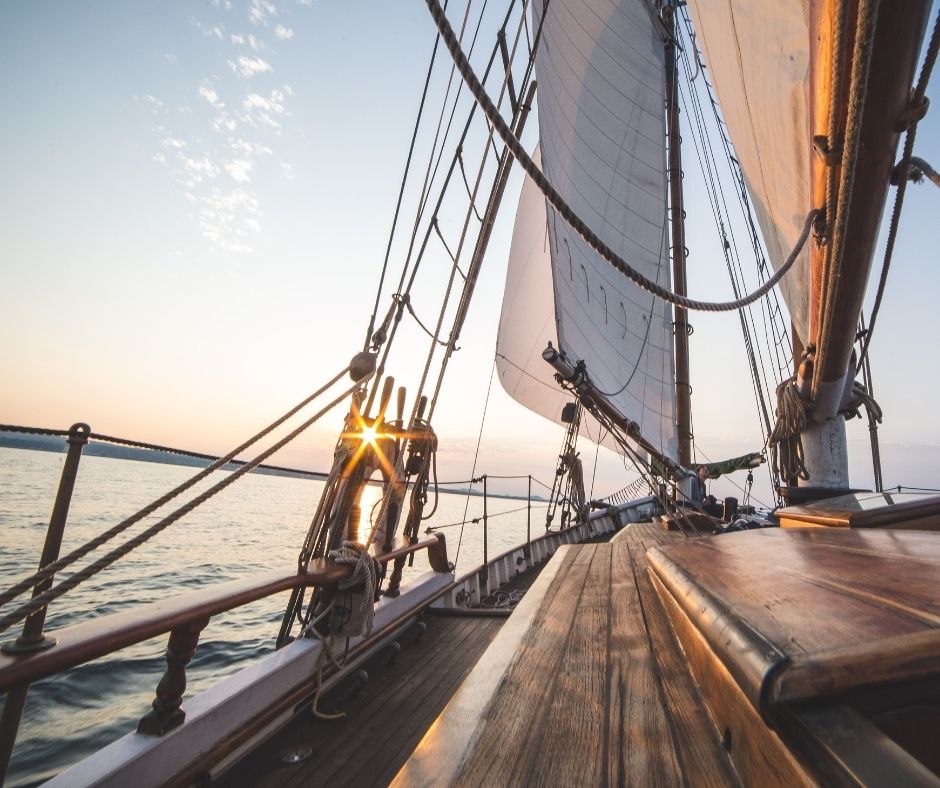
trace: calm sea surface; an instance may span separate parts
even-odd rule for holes
[[[261,571],[293,566],[323,486],[320,481],[250,474],[141,547],[51,605],[46,619],[49,630]],[[27,785],[48,777],[135,728],[139,718],[149,710],[156,685],[165,669],[166,636],[161,636],[32,685],[6,785]],[[0,587],[4,588],[36,570],[65,454],[0,448]],[[136,511],[199,471],[193,468],[87,456],[82,458],[62,550],[63,555]],[[187,697],[210,686],[222,678],[272,652],[287,594],[282,594],[213,618],[202,634],[198,649],[187,671]],[[492,557],[526,540],[526,510],[492,516],[525,506],[525,501],[490,498],[489,553]],[[456,572],[468,571],[482,562],[482,525],[468,523],[464,529]],[[464,520],[465,495],[442,495],[431,525],[447,525]],[[454,561],[461,527],[445,528],[450,560]],[[532,536],[543,531],[544,505],[533,504]],[[378,488],[366,488],[362,507],[367,516],[378,493]],[[468,520],[482,514],[482,498],[470,497]],[[428,570],[423,554],[406,576]],[[159,517],[154,516],[130,530],[131,536]],[[19,625],[0,636],[3,641],[18,634]],[[187,498],[186,494],[163,510],[163,515]],[[205,486],[219,480],[216,473]]]

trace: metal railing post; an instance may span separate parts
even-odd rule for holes
[[[68,449],[39,565],[40,569],[58,559],[82,450],[87,443],[91,431],[88,424],[78,423],[71,426],[68,438]],[[11,757],[29,688],[27,683],[11,690],[7,695],[0,724],[0,785],[4,781]],[[22,635],[15,640],[3,644],[2,649],[5,653],[26,653],[45,649],[55,645],[56,640],[43,635],[46,612],[45,607],[26,619]],[[51,576],[34,587],[32,597],[36,596],[50,588],[54,580]]]
[[[532,477],[530,473],[528,477],[527,514],[527,536],[526,545],[524,553],[527,560],[530,560],[531,556],[531,518],[532,490]]]
[[[484,527],[483,542],[483,573],[482,578],[484,587],[484,591],[487,595],[489,591],[488,580],[488,520],[487,477],[484,473],[483,478],[483,523]]]

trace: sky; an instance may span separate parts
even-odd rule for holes
[[[423,1],[342,3],[337,0],[221,0],[196,4],[98,2],[5,4],[0,14],[0,100],[5,109],[0,131],[0,423],[59,428],[84,420],[97,432],[211,453],[225,453],[328,380],[362,347],[435,30]],[[935,223],[940,207],[940,192],[929,185],[910,188],[887,295],[872,352],[877,398],[887,412],[881,434],[886,483],[937,487],[940,430],[933,416],[940,324],[932,319],[937,293]],[[441,480],[469,478],[481,434],[477,473],[532,475],[550,484],[563,432],[509,400],[491,375],[500,300],[520,174],[512,177],[470,314],[445,384],[436,418]],[[693,412],[699,459],[733,456],[760,448],[761,440],[737,320],[733,315],[693,315],[692,359]],[[689,173],[689,291],[695,298],[727,298],[730,290],[709,221],[693,210],[700,187]],[[280,464],[325,470],[342,421],[337,409],[274,459]],[[614,454],[586,445],[581,453],[596,496],[607,495],[635,478]],[[414,392],[428,341],[412,321],[405,321],[391,373]],[[430,295],[449,265],[438,248],[428,259],[429,280],[415,291],[415,310],[429,322],[437,311]],[[849,423],[853,482],[872,484],[865,423]],[[920,126],[916,154],[940,162],[940,119],[932,112]],[[713,484],[716,494],[737,494],[742,474]],[[391,255],[396,272],[405,248],[398,242]],[[523,141],[536,144],[533,121]],[[439,96],[447,73],[431,84]]]

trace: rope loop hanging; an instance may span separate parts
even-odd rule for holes
[[[809,474],[805,466],[801,435],[807,424],[806,405],[800,396],[796,386],[796,376],[792,376],[777,386],[777,407],[776,412],[777,420],[768,441],[770,448],[775,451],[777,462],[777,469],[781,478],[790,483],[796,479],[809,480]]]
[[[519,140],[502,117],[473,71],[439,3],[435,0],[426,0],[427,6],[460,73],[478,104],[513,156],[517,160],[551,205],[582,238],[595,251],[617,270],[643,289],[664,301],[689,310],[717,312],[738,310],[757,301],[773,288],[792,267],[806,242],[814,220],[819,213],[818,209],[811,210],[807,216],[800,236],[795,247],[773,277],[748,296],[727,302],[709,302],[692,299],[678,294],[647,278],[617,255],[567,204],[532,160]]]

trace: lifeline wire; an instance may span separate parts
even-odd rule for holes
[[[342,378],[350,370],[347,366],[320,388],[255,435],[222,457],[218,458],[208,467],[113,527],[70,553],[47,565],[0,594],[0,607],[39,583],[53,576],[59,571],[85,556],[132,526],[186,491],[218,469],[235,459],[238,455],[274,430],[326,391]],[[93,434],[89,437],[127,445],[146,445]],[[175,451],[162,446],[160,450]]]
[[[36,596],[0,619],[0,633],[14,624],[34,614],[65,593],[106,568],[131,551],[159,533],[211,497],[222,490],[253,469],[299,435],[321,417],[353,393],[360,384],[356,383],[282,439],[224,479],[141,533],[59,584]]]

